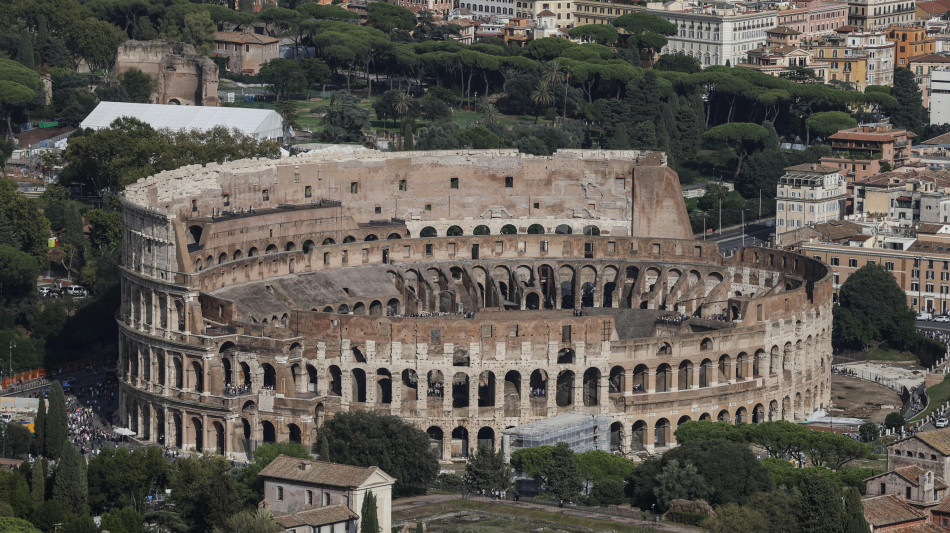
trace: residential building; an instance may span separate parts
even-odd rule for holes
[[[876,218],[883,217],[889,219],[898,227],[908,227],[924,224],[950,223],[950,173],[943,171],[934,171],[924,168],[903,167],[895,171],[887,172],[855,180],[851,185],[851,202],[854,216]]]
[[[915,80],[921,92],[923,106],[930,109],[931,103],[931,88],[930,71],[936,69],[950,67],[950,56],[940,54],[928,53],[909,58],[907,66],[915,76]]]
[[[913,22],[916,17],[915,4],[914,0],[848,0],[849,12],[848,23],[866,31],[881,31],[895,24],[904,24]]]
[[[215,48],[210,55],[228,58],[227,70],[234,73],[252,75],[258,74],[261,66],[271,60],[279,57],[279,42],[278,38],[251,32],[226,32],[220,31],[215,33]]]
[[[314,528],[327,527],[327,531],[355,531],[359,529],[360,514],[366,494],[371,491],[376,500],[378,521],[381,531],[391,531],[392,489],[395,479],[376,467],[359,467],[280,455],[257,474],[264,480],[264,499],[260,505],[270,510],[278,521],[288,530],[301,526]]]
[[[779,9],[776,14],[776,26],[791,28],[801,33],[801,40],[810,40],[832,32],[848,23],[848,6],[842,3],[832,2],[825,2],[821,0],[807,0],[799,2],[793,2],[789,9]]]
[[[950,427],[931,431],[919,432],[886,445],[888,470],[896,470],[906,467],[917,467],[915,472],[924,471],[929,471],[942,480],[950,473]]]
[[[909,161],[911,153],[911,140],[915,135],[908,131],[894,128],[888,123],[860,124],[858,127],[839,131],[829,137],[832,154],[821,159],[822,165],[836,167],[841,170],[849,183],[880,173],[883,164],[887,163],[892,169],[902,166]]]
[[[909,504],[917,506],[935,505],[941,503],[947,492],[947,484],[941,479],[936,477],[933,471],[922,468],[917,465],[903,466],[866,479],[866,495],[871,497],[876,496],[893,495],[903,499]]]
[[[893,26],[886,31],[886,39],[891,42],[895,43],[894,58],[894,64],[898,67],[908,67],[911,57],[934,53],[936,39],[928,36],[924,27],[920,26],[911,27]]]
[[[930,86],[929,90],[930,102],[930,124],[945,124],[950,123],[950,67],[939,67],[930,71]]]
[[[895,495],[890,494],[863,499],[863,503],[865,520],[870,528],[870,533],[884,533],[892,531],[902,533],[931,533],[946,532],[941,528],[928,523],[928,514],[923,511],[912,506]]]
[[[932,0],[928,1],[916,2],[915,11],[916,18],[919,20],[929,20],[938,19],[950,10],[950,0]]]
[[[696,58],[703,67],[714,65],[737,65],[746,61],[749,52],[766,44],[766,31],[776,26],[776,11],[751,11],[739,4],[718,3],[701,5],[676,0],[664,3],[647,3],[647,12],[672,22],[677,28],[678,34],[668,37],[668,44],[661,53],[683,53]]]
[[[521,0],[514,2],[515,8],[515,16],[519,18],[524,18],[533,20],[538,18],[542,12],[547,11],[553,13],[556,28],[569,29],[574,26],[574,21],[572,17],[574,11],[573,0],[562,1],[544,0]]]
[[[740,66],[754,69],[773,76],[780,77],[792,73],[795,69],[802,68],[811,69],[818,81],[827,82],[828,62],[815,60],[815,51],[792,46],[771,46],[757,48],[748,52],[748,62]]]
[[[810,43],[809,47],[817,51],[816,61],[824,60],[828,61],[828,81],[835,80],[852,84],[855,90],[862,91],[869,85],[884,85],[889,86],[893,84],[893,56],[894,44],[886,40],[884,32],[861,32],[850,26],[845,26],[837,30],[835,35],[827,37],[818,42]]]
[[[766,31],[766,40],[767,46],[796,46],[800,45],[802,32],[791,27],[787,26],[778,26]]]
[[[386,0],[387,2],[404,7],[417,14],[424,11],[433,13],[434,17],[438,19],[447,17],[453,8],[453,0]],[[499,3],[499,0],[484,0],[479,3],[485,5],[493,5]],[[506,3],[513,4],[513,0]]]
[[[486,16],[499,16],[512,17],[517,16],[515,10],[516,2],[513,0],[474,0],[457,3],[459,8],[468,9],[476,18]],[[451,0],[438,0],[448,5],[450,11],[453,4]]]
[[[837,167],[830,167],[813,164],[805,164],[785,168],[786,172],[780,179],[776,193],[776,240],[780,243],[785,232],[841,218],[845,213],[847,195],[845,180]]]
[[[591,24],[611,24],[613,20],[620,16],[635,12],[645,10],[643,6],[635,5],[624,2],[620,2],[607,0],[574,0],[574,21],[577,26]]]
[[[913,146],[913,155],[922,165],[931,170],[946,170],[950,169],[950,133],[946,133],[935,137],[931,138]]]

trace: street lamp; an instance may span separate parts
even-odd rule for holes
[[[12,382],[13,377],[12,366],[12,351],[16,346],[15,341],[11,340],[9,344],[9,373],[8,377]]]

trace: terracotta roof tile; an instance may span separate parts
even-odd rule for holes
[[[778,26],[766,31],[766,33],[770,33],[790,35],[799,35],[803,33],[787,26]]]
[[[925,141],[921,144],[931,145],[935,145],[950,144],[950,133],[945,133],[932,138]]]
[[[557,15],[549,10],[544,10],[540,12],[539,12],[537,16],[540,17],[554,17]]]
[[[920,54],[922,55],[913,56],[908,59],[908,63],[950,63],[950,56],[945,55],[941,54]]]
[[[269,44],[278,43],[280,39],[273,37],[258,34],[251,32],[222,32],[220,31],[215,33],[215,41],[233,42],[247,44]]]
[[[344,505],[335,505],[332,506],[316,508],[285,515],[275,517],[276,521],[286,528],[290,528],[304,526],[317,526],[334,524],[358,518],[358,515]]]
[[[923,522],[921,523],[913,524],[906,526],[888,530],[889,533],[946,533],[948,530],[932,522]]]
[[[908,522],[923,521],[927,518],[925,514],[906,503],[896,496],[891,494],[887,495],[863,499],[864,511],[866,520],[873,528],[877,528],[892,525],[896,525]]]
[[[945,428],[932,431],[921,432],[914,436],[918,438],[945,455],[950,455],[950,428]]]
[[[388,477],[377,467],[361,467],[297,458],[280,455],[258,473],[258,476],[279,479],[298,481],[329,486],[353,488],[362,486],[374,473],[379,472]]]
[[[787,171],[792,171],[811,172],[825,174],[836,173],[840,171],[837,167],[809,164],[802,164],[783,168]]]
[[[860,224],[845,220],[831,221],[824,223],[816,224],[814,228],[825,240],[836,241],[846,239],[862,234],[863,228]]]

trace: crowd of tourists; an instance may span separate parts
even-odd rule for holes
[[[238,396],[251,393],[251,388],[250,384],[246,384],[238,385],[229,384],[225,386],[224,393],[227,396]]]
[[[671,315],[665,315],[657,318],[656,323],[666,325],[679,326],[691,317],[683,313],[676,313]]]

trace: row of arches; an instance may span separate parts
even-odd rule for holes
[[[432,226],[425,226],[419,231],[419,238],[434,238],[440,236],[437,229]],[[546,234],[546,230],[544,226],[537,223],[533,223],[528,226],[524,232],[525,234],[536,235]],[[447,228],[444,236],[451,237],[461,236],[465,235],[463,228],[459,225],[452,225]],[[488,225],[481,224],[476,226],[472,230],[471,235],[480,236],[491,235],[491,230]],[[602,234],[599,226],[593,225],[585,225],[582,230],[582,234],[588,236],[598,236]],[[504,235],[512,235],[520,233],[517,227],[513,224],[505,224],[499,229],[499,234]],[[569,235],[573,233],[573,228],[567,224],[560,224],[554,228],[554,234],[559,235]]]

